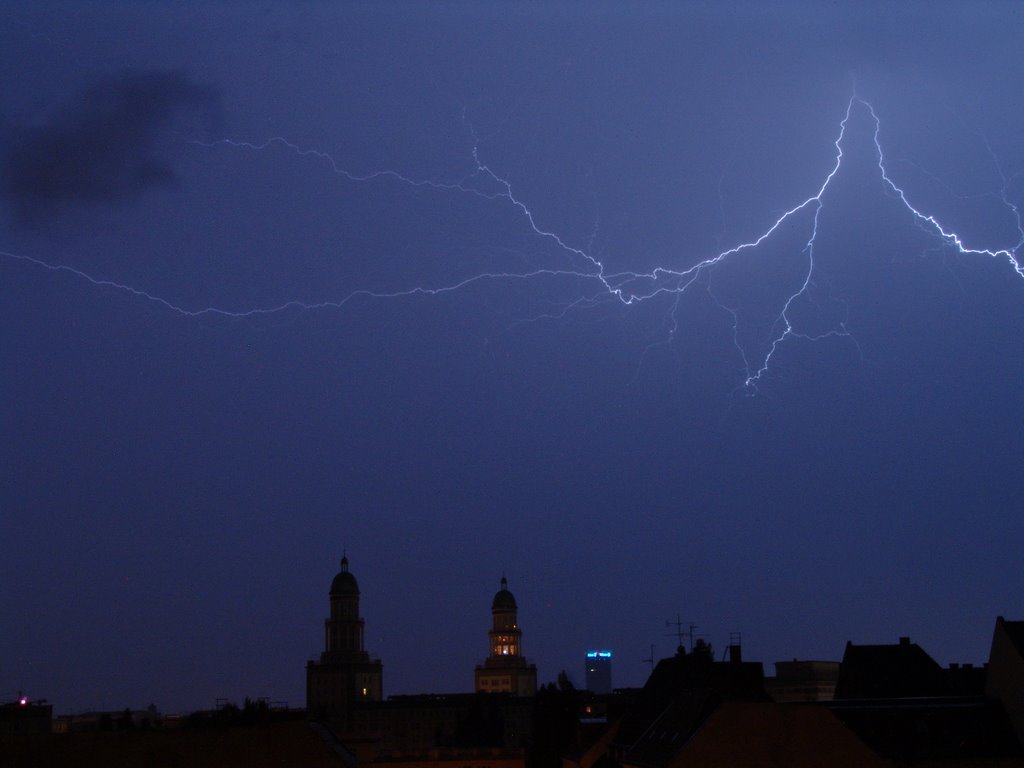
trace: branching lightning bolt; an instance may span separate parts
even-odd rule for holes
[[[844,322],[821,334],[807,334],[795,328],[789,313],[795,302],[806,296],[814,280],[816,242],[823,199],[844,160],[843,141],[854,109],[866,110],[874,124],[873,139],[876,161],[886,193],[901,202],[919,228],[961,254],[1007,260],[1018,276],[1024,279],[1024,267],[1017,255],[1024,242],[1024,235],[1019,206],[1009,198],[1009,182],[987,141],[986,146],[1003,184],[997,196],[1014,217],[1019,238],[1012,247],[995,249],[969,247],[957,233],[945,227],[935,216],[917,209],[889,174],[881,141],[881,122],[873,106],[855,93],[848,101],[834,144],[835,160],[815,193],[785,211],[756,238],[730,247],[682,269],[659,265],[648,272],[607,272],[603,261],[587,250],[572,245],[554,231],[543,227],[529,205],[515,194],[511,182],[482,161],[477,144],[470,153],[475,167],[469,175],[455,181],[417,180],[390,169],[359,175],[342,168],[328,152],[303,148],[279,136],[257,143],[227,139],[200,145],[209,148],[222,145],[241,150],[264,151],[279,146],[303,158],[312,158],[326,163],[333,172],[353,182],[387,181],[447,193],[466,194],[511,205],[534,235],[555,245],[570,261],[565,268],[540,268],[524,271],[478,273],[452,283],[433,287],[420,285],[390,292],[356,289],[339,298],[310,303],[296,298],[271,306],[234,310],[213,306],[191,309],[134,286],[95,276],[68,265],[48,262],[31,256],[0,250],[0,257],[29,263],[53,272],[65,272],[98,287],[111,288],[148,301],[185,317],[215,316],[242,319],[297,310],[339,309],[360,298],[380,300],[453,293],[485,281],[527,281],[558,276],[593,283],[593,290],[572,301],[552,317],[560,317],[578,306],[593,304],[603,298],[629,306],[663,295],[672,296],[670,337],[679,330],[676,315],[680,297],[700,281],[714,302],[732,317],[733,340],[744,367],[744,388],[755,392],[758,383],[768,371],[780,346],[790,339],[817,341],[831,337],[852,337]],[[751,362],[738,337],[739,319],[737,310],[719,299],[708,281],[701,281],[718,265],[753,251],[774,235],[787,221],[804,211],[812,212],[810,234],[801,251],[806,260],[799,287],[782,301],[782,307],[775,318],[767,350],[759,361]]]

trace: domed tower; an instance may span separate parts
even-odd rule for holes
[[[307,715],[314,719],[345,719],[353,704],[362,701],[378,701],[382,699],[382,665],[379,659],[372,660],[364,648],[364,622],[359,613],[359,588],[355,577],[349,570],[348,557],[342,557],[340,570],[331,583],[329,595],[330,613],[325,622],[325,648],[318,661],[309,661],[307,665]]]
[[[502,575],[501,585],[492,602],[492,627],[488,634],[490,650],[489,656],[475,670],[475,691],[489,693],[510,693],[517,696],[533,696],[536,692],[536,667],[528,662],[522,654],[522,634],[517,621],[517,606],[514,596],[508,589],[507,579]]]
[[[333,579],[329,593],[330,607],[330,616],[325,622],[325,651],[321,658],[329,661],[364,660],[367,655],[364,650],[363,643],[364,622],[359,613],[359,594],[358,584],[353,574],[349,571],[348,556],[342,558],[339,572]]]
[[[520,655],[521,645],[521,632],[518,628],[517,621],[517,606],[514,596],[507,588],[507,579],[503,576],[501,580],[501,589],[495,594],[492,604],[492,628],[489,633],[490,643],[490,656],[495,657]]]

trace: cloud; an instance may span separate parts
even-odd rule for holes
[[[18,129],[0,158],[2,173],[0,193],[12,205],[19,224],[33,225],[50,218],[69,207],[81,204],[111,203],[132,198],[149,188],[170,184],[176,178],[168,160],[158,154],[161,135],[184,119],[210,119],[219,108],[218,92],[178,71],[131,72],[107,78],[79,94],[42,124]]]

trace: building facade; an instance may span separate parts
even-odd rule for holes
[[[489,654],[482,664],[475,667],[475,691],[479,693],[506,693],[522,697],[533,697],[536,692],[536,666],[528,663],[522,651],[522,633],[517,622],[517,605],[514,597],[508,589],[507,579],[503,575],[500,590],[495,594],[492,604],[492,627],[488,634],[489,640]]]
[[[830,701],[834,698],[840,667],[839,662],[795,659],[791,661],[775,661],[776,676],[772,678],[766,678],[765,683],[766,690],[773,700],[780,703],[786,702]]]
[[[585,684],[588,691],[599,694],[610,694],[612,690],[612,676],[611,672],[612,652],[607,650],[595,650],[587,652],[585,662]]]
[[[325,635],[324,650],[318,661],[312,660],[307,663],[307,714],[312,719],[346,719],[355,704],[359,702],[379,701],[383,698],[382,681],[382,662],[378,659],[371,659],[364,647],[364,622],[359,613],[359,590],[357,581],[350,571],[347,557],[342,557],[339,573],[333,579],[329,593],[330,613],[325,622]]]

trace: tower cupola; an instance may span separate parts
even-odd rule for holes
[[[331,585],[330,595],[359,595],[359,591],[358,584],[354,576],[349,572],[349,564],[347,556],[343,556],[340,562],[340,571],[334,578]]]

